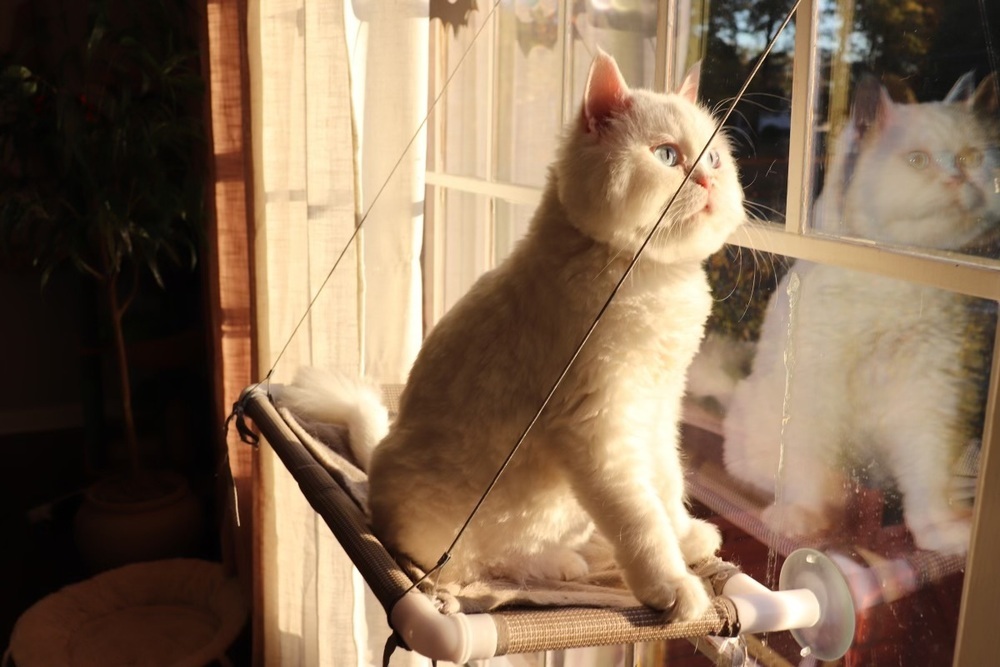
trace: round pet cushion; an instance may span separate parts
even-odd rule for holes
[[[137,667],[201,667],[224,656],[226,650],[239,633],[246,619],[247,609],[237,580],[226,576],[220,564],[196,559],[170,559],[129,565],[102,573],[82,582],[68,586],[38,601],[17,620],[11,637],[10,654],[17,667],[106,667],[112,665],[127,665]]]

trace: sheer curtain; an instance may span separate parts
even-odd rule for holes
[[[310,364],[368,376],[381,382],[399,382],[404,378],[421,338],[419,256],[422,233],[423,137],[417,132],[426,112],[427,19],[411,3],[357,2],[352,6],[340,0],[250,0],[247,24],[254,154],[254,253],[258,378],[274,366],[273,382],[287,382],[299,365]],[[255,572],[261,581],[259,607],[264,665],[380,665],[382,645],[388,633],[382,610],[366,599],[365,587],[324,523],[308,506],[294,482],[265,444],[260,451],[259,477],[254,489],[258,505]],[[361,232],[330,273],[362,217],[370,210]],[[392,664],[407,664],[411,659],[402,653]]]

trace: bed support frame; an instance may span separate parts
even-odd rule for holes
[[[496,656],[591,646],[629,644],[652,641],[710,636],[726,638],[751,633],[790,630],[807,653],[821,660],[836,660],[847,652],[855,632],[855,608],[848,582],[832,559],[816,549],[799,549],[788,556],[780,574],[778,591],[772,591],[732,566],[712,582],[717,594],[703,618],[681,624],[664,621],[664,613],[641,605],[625,608],[556,607],[502,609],[485,613],[442,614],[428,596],[413,587],[413,581],[372,532],[363,512],[338,480],[307,448],[261,386],[248,388],[234,407],[233,417],[244,441],[256,444],[257,436],[243,419],[248,417],[300,486],[311,507],[323,518],[385,610],[394,633],[386,650],[385,665],[394,643],[435,660],[447,660],[458,664]]]

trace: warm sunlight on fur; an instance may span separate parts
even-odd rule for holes
[[[698,347],[712,302],[701,261],[720,246],[744,219],[742,192],[726,140],[718,135],[695,163],[716,127],[711,115],[697,103],[698,71],[694,69],[676,93],[664,95],[628,88],[612,58],[600,52],[593,63],[579,118],[567,129],[540,205],[527,234],[507,260],[479,280],[430,333],[412,369],[395,422],[370,456],[370,507],[374,530],[386,545],[430,570],[445,552],[572,355],[687,172],[691,176],[534,429],[454,549],[451,562],[440,572],[442,582],[468,582],[498,576],[515,580],[576,578],[587,573],[588,564],[578,551],[596,529],[608,542],[636,598],[683,621],[701,616],[710,604],[706,588],[686,566],[714,554],[721,543],[716,527],[691,517],[685,505],[683,473],[677,450],[677,427],[687,368]],[[326,420],[362,422],[372,406],[358,407],[358,392],[343,382],[310,373],[288,391],[286,403],[303,394],[326,395],[326,409],[312,414]],[[350,429],[354,446],[372,444],[374,430],[362,434]]]

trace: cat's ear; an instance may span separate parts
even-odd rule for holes
[[[995,71],[985,78],[978,86],[972,99],[972,107],[974,111],[987,117],[994,117],[1000,109],[1000,81]]]
[[[956,82],[945,96],[942,101],[946,103],[958,103],[967,101],[971,98],[975,90],[975,86],[974,82],[975,78],[974,71],[969,71],[962,75]]]
[[[888,93],[890,99],[897,104],[913,104],[918,102],[916,95],[906,81],[897,75],[889,74],[884,74],[881,79],[882,85]]]
[[[693,103],[697,103],[699,83],[700,83],[701,61],[699,60],[694,63],[685,75],[680,86],[677,91],[678,94]]]
[[[873,128],[877,129],[883,126],[891,117],[893,112],[893,103],[888,92],[873,75],[864,75],[859,80],[855,89],[851,117],[859,137],[863,137]]]
[[[591,66],[585,90],[581,122],[587,132],[594,132],[606,124],[611,116],[628,108],[630,101],[629,90],[614,59],[598,47],[597,54]]]

